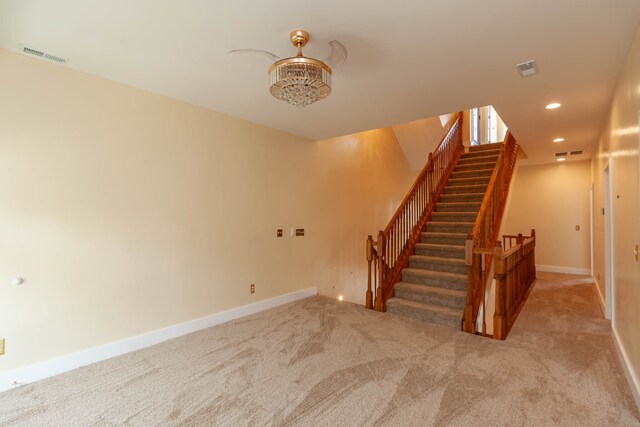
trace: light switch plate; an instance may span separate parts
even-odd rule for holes
[[[5,352],[5,339],[3,338],[1,339],[0,340],[0,355],[3,355]]]

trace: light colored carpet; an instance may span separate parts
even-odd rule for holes
[[[539,281],[506,343],[453,331],[449,328],[366,310],[359,306],[322,297],[314,297],[212,328],[0,394],[0,425],[58,426],[249,425],[321,425],[552,426],[640,426],[640,415],[635,407],[611,338],[609,323],[601,318],[592,285],[575,276],[539,273]]]

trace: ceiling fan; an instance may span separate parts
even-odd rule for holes
[[[309,33],[302,30],[295,30],[290,33],[290,39],[293,45],[297,47],[298,51],[296,56],[283,59],[272,53],[266,51],[254,49],[239,49],[230,51],[229,53],[257,53],[267,56],[274,62],[269,69],[270,92],[275,97],[297,107],[302,108],[328,96],[331,92],[331,80],[332,70],[345,62],[347,55],[346,48],[339,42],[335,40],[329,42],[331,49],[330,55],[322,60],[306,57],[302,54],[302,49],[309,40]]]

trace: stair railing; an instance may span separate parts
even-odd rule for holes
[[[476,324],[478,312],[485,302],[486,285],[490,268],[485,268],[491,265],[505,205],[518,150],[515,138],[508,131],[507,133],[496,164],[472,231],[467,238],[465,250],[465,257],[467,269],[467,298],[462,321],[462,330],[471,333],[476,333]],[[482,334],[486,334],[486,324],[483,318]]]
[[[512,327],[530,292],[536,277],[535,258],[535,230],[531,230],[531,236],[516,235],[516,244],[503,252],[501,243],[497,242],[494,253],[495,303],[495,310],[493,320],[493,339],[504,340]],[[511,236],[507,236],[512,243]]]
[[[400,281],[402,269],[405,268],[424,227],[440,196],[457,160],[464,150],[462,139],[462,112],[459,112],[450,128],[433,153],[429,154],[428,161],[384,231],[379,231],[376,242],[371,235],[367,238],[366,247],[368,270],[368,282],[365,307],[379,311],[386,311],[386,300],[392,296],[394,284]]]

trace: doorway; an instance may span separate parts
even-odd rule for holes
[[[603,203],[605,236],[604,235],[605,245],[605,317],[612,321],[612,326],[615,326],[614,319],[615,306],[614,301],[615,277],[613,273],[613,253],[614,249],[613,240],[613,221],[612,184],[612,164],[610,161],[604,169],[604,199]]]
[[[479,135],[479,126],[480,128],[479,119],[480,119],[479,114],[479,108],[475,107],[470,110],[470,145],[476,145],[480,144]]]

